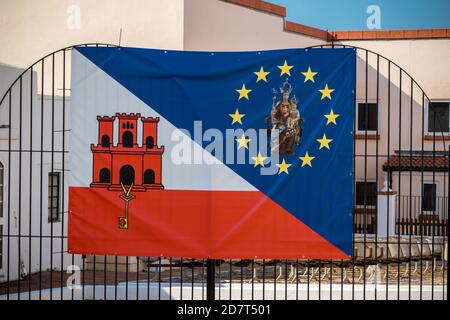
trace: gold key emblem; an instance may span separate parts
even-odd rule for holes
[[[125,201],[125,216],[121,217],[119,217],[119,228],[122,229],[128,229],[128,211],[129,201],[130,201],[136,198],[131,192],[133,187],[132,183],[127,190],[125,186],[121,183],[121,185],[123,192],[119,197],[123,200]]]

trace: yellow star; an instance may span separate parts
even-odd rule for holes
[[[299,157],[302,162],[302,163],[301,167],[305,167],[303,166],[307,165],[309,166],[312,167],[312,163],[310,162],[316,157],[311,157],[307,151],[304,157]]]
[[[246,115],[244,114],[240,114],[237,108],[236,109],[236,110],[234,114],[229,114],[229,115],[232,119],[232,124],[236,123],[237,122],[241,124],[242,124],[242,120],[241,119]]]
[[[269,72],[265,72],[262,66],[261,67],[259,72],[254,72],[255,75],[257,75],[257,79],[256,82],[260,82],[258,81],[262,80],[266,82],[267,82],[266,76],[269,74],[271,73]]]
[[[305,82],[306,82],[310,80],[311,81],[314,83],[315,82],[314,77],[318,72],[312,72],[310,67],[309,67],[307,72],[301,72],[305,77],[304,83]]]
[[[290,66],[288,65],[286,59],[283,66],[278,66],[278,67],[281,71],[280,77],[281,76],[285,74],[289,75],[290,77],[291,75],[290,71],[293,67],[294,69],[294,66]]]
[[[241,89],[237,89],[235,90],[239,93],[239,97],[238,100],[239,100],[243,98],[247,98],[245,99],[249,100],[249,98],[248,94],[252,91],[251,89],[247,89],[245,86],[245,84],[243,84]]]
[[[235,141],[237,141],[239,145],[238,144],[238,149],[242,148],[240,147],[245,147],[243,148],[248,149],[248,143],[252,140],[250,139],[245,137],[245,133],[244,135],[243,133],[241,138],[236,138]]]
[[[266,158],[267,160],[267,157],[263,157],[259,151],[257,157],[253,157],[251,158],[255,161],[254,166],[254,167],[258,167],[256,166],[260,165],[263,167],[264,167],[264,162]]]
[[[324,147],[328,149],[329,151],[330,149],[329,143],[334,140],[332,139],[327,139],[326,135],[324,134],[322,138],[320,139],[316,139],[320,144],[319,150],[323,148]]]
[[[293,164],[289,164],[285,162],[285,160],[284,158],[281,164],[276,164],[277,167],[279,167],[279,171],[278,174],[280,174],[284,172],[284,173],[288,174],[288,168]]]
[[[337,125],[336,120],[340,115],[338,114],[334,114],[333,110],[331,108],[330,114],[326,115],[323,116],[327,118],[327,122],[326,125],[330,124],[331,123],[335,123],[333,124]]]
[[[326,84],[325,88],[321,90],[319,90],[322,94],[321,100],[322,100],[326,97],[331,100],[331,93],[336,90],[332,89],[330,89],[328,88],[328,84]]]

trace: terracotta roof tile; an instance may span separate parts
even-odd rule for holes
[[[390,157],[388,161],[383,164],[383,170],[386,171],[389,169],[392,171],[401,171],[406,170],[421,171],[423,167],[423,171],[432,170],[441,171],[448,170],[448,157],[442,156],[424,156],[422,165],[422,156],[414,156],[404,155],[400,156],[396,155]]]

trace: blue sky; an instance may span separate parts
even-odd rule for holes
[[[268,0],[269,2],[281,5],[287,7],[287,19],[291,21],[327,30],[362,30],[367,29],[367,25],[366,21],[369,16],[366,12],[369,5],[376,5],[380,7],[381,17],[381,29],[412,29],[435,28],[450,28],[450,0]]]

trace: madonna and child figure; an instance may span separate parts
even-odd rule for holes
[[[302,130],[301,125],[304,120],[300,115],[300,113],[297,107],[298,102],[295,94],[291,99],[292,88],[287,79],[280,89],[282,95],[282,99],[277,101],[277,92],[274,88],[274,94],[272,108],[270,115],[266,117],[266,121],[269,138],[271,142],[271,154],[278,152],[279,156],[290,156],[294,155],[294,146],[301,144]]]

